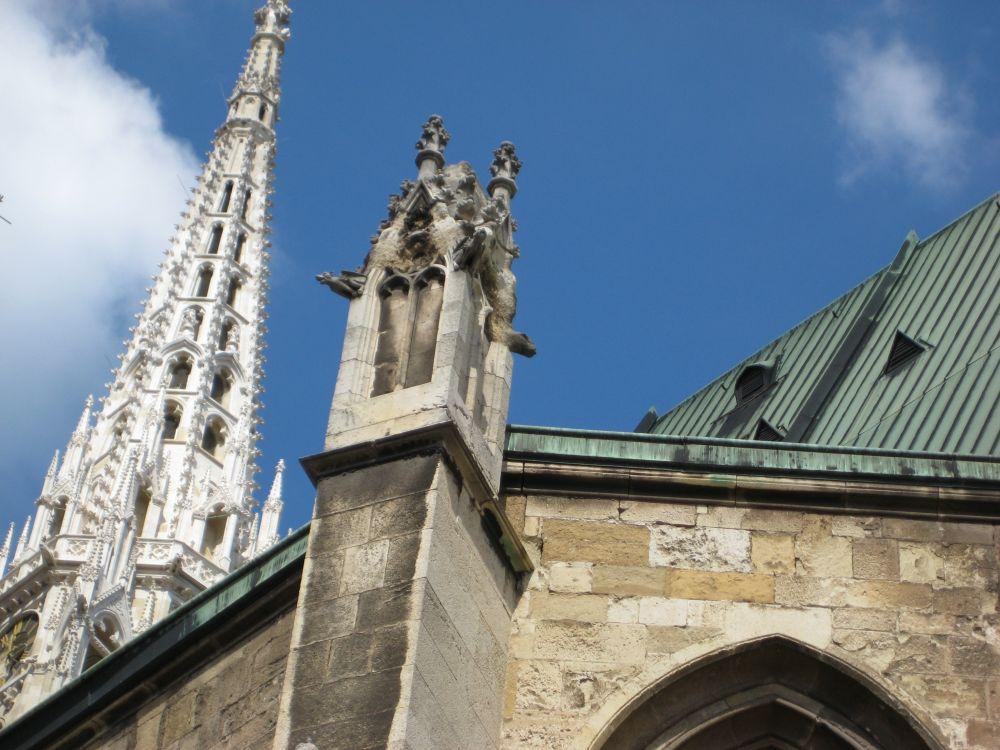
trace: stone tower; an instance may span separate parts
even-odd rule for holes
[[[468,163],[446,165],[443,152],[450,138],[439,116],[430,117],[417,143],[417,179],[404,181],[360,269],[319,276],[319,280],[350,301],[347,329],[323,453],[302,461],[318,491],[278,723],[276,749],[311,742],[324,749],[364,747],[497,747],[509,625],[522,575],[531,565],[498,500],[513,353],[534,354],[530,339],[512,328],[516,304],[511,264],[518,254],[511,209],[520,163],[510,142],[495,150],[491,180],[484,191]]]
[[[25,525],[9,563],[12,532],[2,552],[0,591],[0,709],[8,722],[70,679],[276,540],[281,510],[281,463],[262,515],[255,514],[254,491],[266,312],[269,203],[274,162],[281,58],[289,35],[290,11],[284,0],[270,0],[255,13],[255,33],[242,71],[192,197],[161,264],[96,417],[90,398],[63,455],[52,459],[34,515]]]

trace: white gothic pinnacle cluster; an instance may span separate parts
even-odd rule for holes
[[[256,31],[243,69],[199,180],[154,281],[95,419],[90,398],[62,457],[57,453],[46,475],[35,515],[27,520],[13,550],[14,530],[12,523],[0,552],[0,713],[7,723],[103,657],[276,541],[279,532],[283,462],[279,462],[270,494],[260,514],[256,512],[254,496],[267,295],[269,202],[275,153],[275,125],[280,98],[280,62],[289,33],[290,10],[284,0],[270,0],[254,14]]]

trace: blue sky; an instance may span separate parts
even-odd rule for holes
[[[516,362],[511,422],[631,430],[651,404],[663,411],[890,260],[911,227],[924,237],[1000,189],[999,5],[995,3],[825,3],[524,1],[499,4],[436,1],[340,3],[298,0],[286,58],[279,142],[262,484],[280,456],[294,464],[286,481],[288,527],[308,519],[313,493],[294,460],[320,450],[340,349],[347,304],[312,281],[316,272],[354,267],[362,260],[390,193],[414,173],[412,146],[428,113],[441,113],[453,137],[446,156],[484,171],[502,139],[514,140],[524,164],[514,211],[520,225],[518,328],[533,336],[539,356]],[[97,393],[184,201],[182,191],[221,118],[250,35],[252,2],[244,0],[98,0],[76,3],[0,0],[0,15],[37,45],[0,49],[0,83],[26,92],[1,128],[0,192],[9,195],[0,212],[16,221],[14,231],[0,223],[0,272],[26,290],[48,285],[58,297],[43,305],[25,291],[0,301],[0,345],[25,360],[19,380],[0,381],[0,469],[6,479],[0,515],[19,519],[28,513],[53,449],[64,446],[87,392]],[[41,121],[61,137],[44,139],[36,132]]]

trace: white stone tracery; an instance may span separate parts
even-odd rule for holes
[[[284,0],[269,0],[254,14],[256,29],[246,61],[202,172],[148,294],[96,415],[90,398],[62,457],[57,453],[47,473],[34,517],[28,517],[11,556],[14,529],[12,523],[0,552],[0,632],[32,611],[42,623],[28,653],[0,686],[0,713],[5,724],[82,672],[87,655],[102,655],[150,626],[182,602],[276,542],[283,503],[281,462],[263,512],[255,513],[255,480],[267,295],[269,202],[275,155],[275,124],[280,100],[280,61],[289,33],[290,11]],[[222,440],[211,454],[202,447],[207,427]],[[207,268],[212,276],[207,289],[199,290],[199,275]],[[191,369],[186,378],[174,377],[180,362]],[[224,398],[215,376],[224,372]]]

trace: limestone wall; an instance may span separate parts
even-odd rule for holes
[[[516,611],[511,638],[504,711],[504,748],[594,748],[602,730],[636,706],[639,695],[683,665],[726,646],[773,634],[790,637],[857,668],[901,703],[949,748],[996,748],[1000,734],[1000,636],[997,631],[997,551],[993,526],[631,501],[530,496],[507,498],[507,511],[539,565]]]
[[[175,682],[169,689],[159,692],[136,713],[87,745],[87,750],[212,750],[218,749],[249,750],[272,748],[276,716],[288,653],[294,611],[289,610],[249,637],[235,644],[198,670]]]

